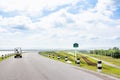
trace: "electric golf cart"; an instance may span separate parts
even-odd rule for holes
[[[22,52],[21,48],[15,48],[15,54],[14,58],[22,58]]]

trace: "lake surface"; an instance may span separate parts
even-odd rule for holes
[[[9,54],[13,54],[15,52],[13,51],[0,51],[0,58],[2,55]]]

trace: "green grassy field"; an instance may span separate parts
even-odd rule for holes
[[[56,52],[41,52],[38,54],[45,56],[46,57],[52,58],[50,59],[58,60],[57,57],[58,55],[62,57],[61,58],[59,61],[65,62],[65,56],[68,56],[69,59],[72,63],[71,64],[76,66],[75,62],[75,58],[74,58],[73,54],[68,54],[68,52],[66,51],[58,51]],[[93,71],[97,71],[97,61],[89,57],[82,54],[77,54],[77,57],[80,57],[80,67],[88,69]],[[116,68],[103,64],[101,65],[103,66],[102,73],[103,73],[116,77],[120,78],[120,69]],[[52,57],[54,54],[54,58]],[[49,56],[50,53],[50,57]]]
[[[103,73],[116,77],[120,78],[120,69],[106,65],[107,64],[102,64],[103,70],[102,68],[102,73]],[[97,69],[97,67],[95,66],[86,66],[82,67],[85,68],[96,71]],[[89,60],[95,63],[97,63],[97,61],[87,56],[86,56]]]
[[[120,66],[120,59],[112,58],[113,57],[104,56],[93,54],[87,54],[87,55],[100,59],[108,62],[114,64],[118,66]]]
[[[3,60],[0,56],[0,61],[2,61]]]

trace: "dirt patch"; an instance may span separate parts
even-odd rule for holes
[[[88,65],[93,66],[97,66],[97,64],[91,61],[86,57],[82,55],[81,56],[81,57]]]

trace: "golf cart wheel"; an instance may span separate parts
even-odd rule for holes
[[[19,57],[22,58],[22,56]]]
[[[13,57],[16,58],[16,56]]]

